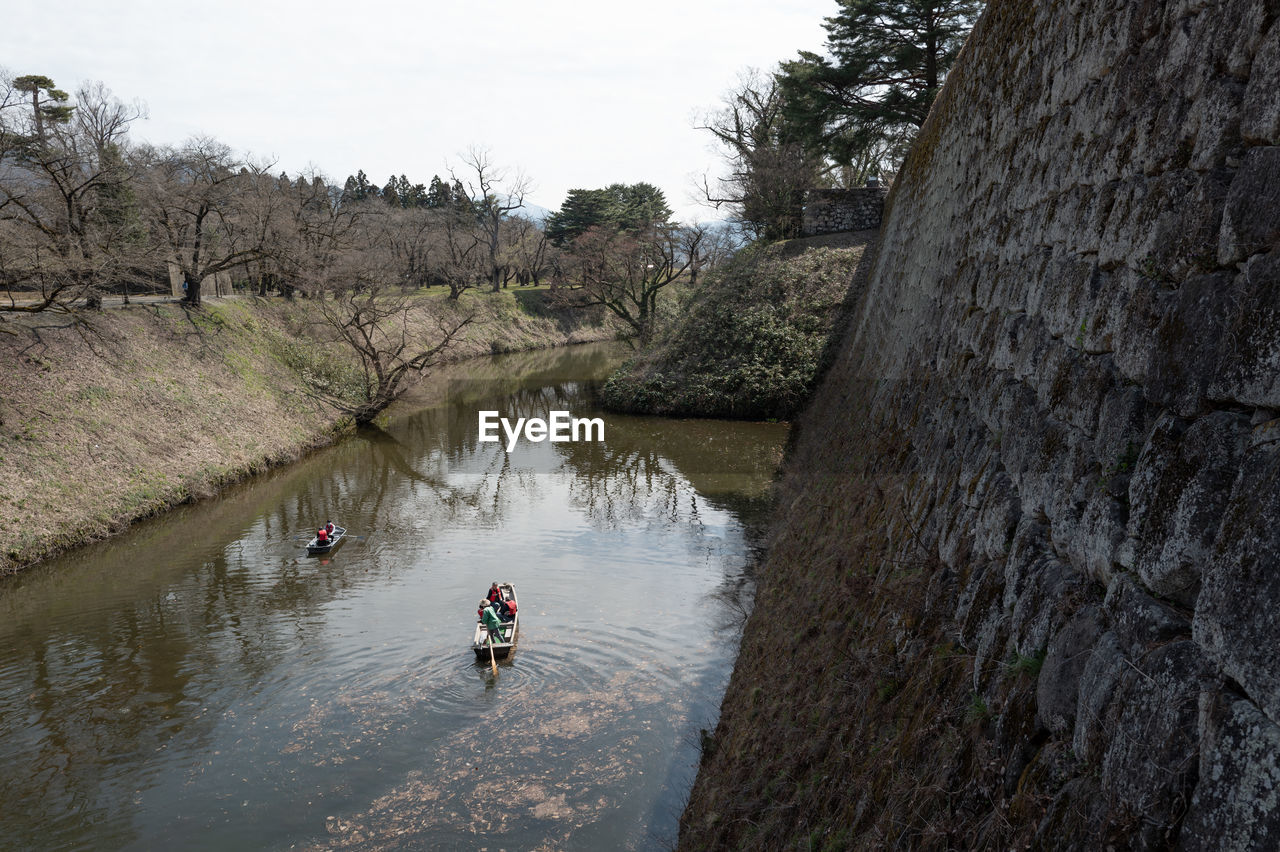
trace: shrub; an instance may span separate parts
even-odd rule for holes
[[[601,394],[606,407],[629,412],[757,419],[788,419],[803,405],[821,373],[823,355],[844,306],[863,249],[813,248],[797,252],[782,244],[749,247],[711,275],[687,307],[683,321],[668,330],[651,349],[623,365],[605,384]]]

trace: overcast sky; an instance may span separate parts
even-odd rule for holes
[[[0,66],[15,74],[44,74],[72,92],[83,80],[102,80],[121,100],[142,100],[151,116],[134,127],[135,139],[174,144],[194,134],[212,135],[241,152],[272,160],[292,174],[316,166],[337,184],[361,167],[380,186],[392,172],[422,183],[461,164],[460,154],[471,145],[487,147],[495,164],[526,173],[534,185],[530,200],[555,210],[569,189],[648,181],[660,187],[681,219],[714,219],[721,215],[692,203],[694,177],[719,166],[706,132],[694,130],[695,117],[716,105],[745,67],[769,68],[801,49],[820,50],[825,37],[821,21],[836,12],[835,0],[645,0],[624,3],[512,0],[404,3],[380,0],[341,3],[228,0],[214,2],[6,0],[0,37]]]

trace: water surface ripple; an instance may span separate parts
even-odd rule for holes
[[[669,844],[696,765],[697,728],[712,723],[733,657],[749,559],[785,434],[784,426],[620,417],[594,411],[590,389],[620,358],[615,348],[592,346],[469,362],[436,375],[384,430],[370,430],[210,501],[173,512],[112,541],[52,561],[0,585],[0,847],[27,849],[652,849]],[[606,419],[604,444],[522,444],[512,453],[476,439],[479,408],[544,418],[552,407]],[[519,650],[494,673],[467,649],[477,601],[492,580],[512,581],[521,595]],[[317,525],[332,518],[352,533],[330,556],[308,557],[304,545]]]

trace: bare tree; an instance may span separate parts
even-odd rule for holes
[[[450,291],[449,299],[456,302],[464,291],[475,286],[477,282],[485,278],[487,258],[484,235],[472,216],[467,212],[450,207],[432,211],[434,223],[431,236],[435,249],[430,258],[429,268],[432,281],[444,284]]]
[[[543,227],[533,220],[524,216],[513,216],[508,220],[510,233],[509,244],[512,248],[517,283],[523,286],[529,284],[537,286],[552,267],[551,256],[556,250],[550,242]]]
[[[433,211],[424,207],[390,208],[383,218],[382,234],[398,267],[401,286],[408,290],[415,290],[430,284],[433,259],[433,253],[439,248],[431,236],[434,223]]]
[[[100,286],[123,279],[141,264],[146,245],[133,202],[131,186],[136,176],[125,144],[128,125],[146,113],[140,105],[120,103],[103,84],[87,84],[79,90],[75,104],[46,77],[0,78],[0,286],[10,294],[0,310],[32,312],[54,309],[69,310],[78,299],[96,304]],[[14,290],[35,294],[35,298],[17,302]]]
[[[443,354],[473,320],[473,315],[442,311],[433,314],[429,303],[415,294],[406,293],[402,285],[402,267],[385,242],[368,239],[370,231],[359,226],[350,233],[355,239],[323,272],[328,284],[316,304],[327,328],[357,355],[362,379],[353,394],[347,389],[334,393],[317,387],[317,394],[361,423],[368,423],[406,391],[417,377],[439,362]]]
[[[776,76],[749,69],[741,75],[736,87],[725,95],[720,109],[705,117],[699,128],[710,132],[722,146],[728,171],[713,188],[707,176],[702,179],[701,194],[705,202],[718,209],[727,207],[743,229],[753,238],[778,239],[796,236],[800,233],[802,208],[806,190],[821,185],[824,179],[824,165],[820,157],[807,153],[799,142],[789,137],[784,117],[784,101]]]
[[[170,262],[175,263],[187,286],[185,300],[194,305],[200,304],[204,279],[263,257],[265,240],[276,218],[286,211],[281,199],[271,195],[267,165],[251,166],[236,159],[228,146],[208,137],[196,137],[179,148],[161,148],[148,151],[148,201],[155,226],[163,236]]]
[[[321,312],[330,328],[355,351],[361,365],[364,383],[356,400],[338,399],[338,407],[353,416],[357,423],[369,423],[384,409],[403,394],[424,371],[440,362],[442,355],[473,320],[473,315],[431,321],[433,334],[427,335],[418,331],[426,321],[424,303],[399,291],[389,292],[383,287],[348,287],[335,292],[332,299],[320,301]]]
[[[636,231],[617,230],[605,227],[594,227],[574,241],[570,274],[574,280],[557,289],[557,298],[563,304],[579,307],[601,305],[631,327],[642,346],[650,342],[656,329],[658,295],[667,287],[701,261],[702,245],[706,238],[706,230],[703,226],[686,227],[663,223],[655,223]]]
[[[463,184],[476,209],[477,221],[487,241],[488,261],[487,276],[494,292],[500,290],[502,279],[502,266],[500,256],[504,220],[515,211],[524,207],[524,199],[531,187],[531,181],[519,171],[508,180],[508,172],[493,165],[488,149],[472,145],[463,156],[467,177],[461,180],[451,170],[454,180]]]

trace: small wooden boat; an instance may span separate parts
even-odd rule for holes
[[[492,643],[492,655],[494,659],[506,659],[514,650],[517,638],[519,615],[518,605],[512,622],[503,622],[501,632],[503,641]],[[478,618],[475,628],[472,647],[478,662],[488,662],[490,658],[489,632],[484,626],[482,620]],[[516,602],[516,594],[511,583],[498,583],[504,600]]]
[[[333,533],[327,542],[321,543],[317,537],[312,538],[307,545],[307,550],[309,555],[314,555],[328,553],[338,546],[345,536],[347,532],[345,528],[335,525]]]

